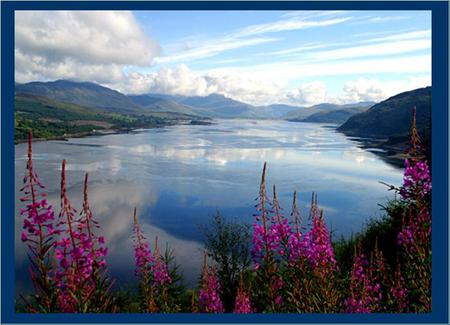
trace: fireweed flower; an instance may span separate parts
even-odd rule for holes
[[[318,269],[322,271],[333,271],[336,267],[336,262],[333,249],[331,243],[330,236],[323,217],[323,209],[318,216],[318,209],[315,204],[312,208],[312,229],[303,237],[303,244],[305,247],[305,255],[313,269]]]
[[[170,284],[172,281],[170,275],[169,277],[168,269],[166,264],[162,259],[159,249],[158,244],[158,237],[156,237],[155,242],[155,259],[153,267],[152,265],[153,279],[154,285],[158,287],[165,284]]]
[[[259,201],[255,207],[258,212],[256,215],[256,221],[253,225],[252,245],[251,254],[254,263],[255,269],[258,269],[262,262],[270,257],[270,252],[273,248],[270,244],[269,240],[269,236],[268,213],[267,207],[269,200],[267,196],[265,183],[266,169],[266,161],[264,164],[260,187],[259,195],[257,199],[255,199]],[[262,220],[262,224],[258,223]]]
[[[41,302],[41,307],[48,311],[53,310],[52,299],[50,296],[54,293],[51,291],[53,271],[51,266],[50,253],[54,243],[54,235],[59,233],[59,229],[54,224],[54,214],[53,209],[46,199],[47,195],[44,191],[45,187],[40,180],[33,166],[32,151],[32,133],[30,130],[28,140],[28,158],[26,166],[26,173],[23,179],[24,186],[20,189],[24,196],[20,197],[20,202],[26,202],[26,207],[20,209],[20,216],[24,218],[21,236],[21,240],[26,244],[31,253],[32,263],[29,270],[36,292],[36,297]]]
[[[430,253],[426,250],[431,249],[429,244],[431,241],[431,214],[427,207],[422,207],[416,214],[411,207],[407,220],[404,219],[402,227],[397,237],[397,243],[408,253],[423,253],[426,257]]]
[[[149,277],[151,273],[151,269],[155,259],[151,252],[150,247],[142,231],[138,222],[137,215],[137,210],[135,207],[134,214],[134,239],[133,239],[135,254],[135,262],[136,266],[135,273],[137,276],[141,275],[147,277]]]
[[[104,236],[96,236],[94,230],[100,228],[99,223],[93,218],[93,214],[89,206],[88,193],[88,175],[86,172],[84,183],[84,191],[83,208],[78,221],[78,230],[82,232],[79,239],[79,244],[83,252],[80,254],[86,256],[85,272],[85,276],[89,277],[92,270],[106,266],[107,247],[105,245],[105,241]]]
[[[72,206],[67,194],[66,175],[66,161],[63,159],[61,173],[61,209],[57,226],[61,227],[61,235],[58,240],[54,242],[55,254],[57,265],[54,277],[58,290],[58,306],[61,311],[66,312],[93,311],[93,312],[114,310],[111,297],[108,293],[112,285],[106,274],[106,262],[107,250],[104,237],[95,235],[95,229],[100,227],[98,222],[94,220],[89,204],[88,195],[88,174],[85,175],[84,186],[83,207],[78,218],[76,218],[76,211]]]
[[[137,210],[135,207],[134,212],[134,234],[133,243],[135,254],[135,262],[136,264],[135,275],[140,278],[140,284],[144,294],[145,299],[144,304],[146,312],[150,312],[152,313],[158,311],[158,310],[155,298],[155,292],[152,281],[153,277],[152,270],[155,259],[151,252],[150,247],[139,225],[137,215]]]
[[[412,160],[405,159],[405,170],[403,178],[403,185],[400,191],[401,196],[406,199],[421,200],[426,196],[431,193],[431,180],[430,171],[428,166],[427,161],[421,161],[415,162]]]
[[[24,185],[20,190],[25,195],[19,199],[22,202],[27,202],[26,209],[20,209],[20,215],[25,217],[23,224],[23,231],[21,235],[21,240],[28,243],[30,249],[37,253],[36,249],[43,248],[44,241],[53,235],[54,231],[54,213],[51,205],[48,204],[46,193],[42,191],[45,187],[40,180],[33,167],[32,152],[32,134],[30,130],[28,144],[28,148],[27,173],[23,179]],[[39,242],[38,247],[37,247],[32,243]]]
[[[245,289],[242,274],[241,275],[239,285],[236,298],[235,305],[233,312],[234,313],[240,314],[244,314],[253,313],[253,310],[251,304],[250,297],[246,290]]]
[[[355,251],[354,263],[352,267],[350,283],[350,289],[351,295],[345,302],[346,308],[346,312],[351,313],[371,313],[381,297],[380,294],[380,283],[372,283],[369,272],[369,264],[364,254]]]
[[[292,231],[289,222],[281,213],[282,209],[279,204],[275,184],[273,187],[273,202],[272,204],[273,208],[272,212],[274,213],[273,217],[270,219],[271,223],[268,230],[268,237],[267,235],[268,246],[271,251],[272,256],[278,256],[282,259],[287,257],[289,248],[288,244],[289,238]]]
[[[202,282],[201,287],[199,291],[199,306],[201,311],[207,313],[224,313],[224,308],[222,302],[220,298],[220,293],[221,287],[214,267],[208,267],[205,253],[204,269],[203,267]]]
[[[395,299],[395,303],[397,304],[400,311],[405,311],[408,306],[408,289],[406,288],[405,281],[402,275],[400,265],[399,263],[398,266],[394,276],[394,283],[390,290],[392,295]]]
[[[86,225],[75,218],[76,211],[71,204],[67,194],[66,177],[66,161],[63,159],[61,171],[61,208],[58,225],[60,227],[65,227],[61,237],[54,245],[59,266],[55,273],[54,279],[59,289],[58,305],[62,312],[77,312],[77,303],[90,297],[95,289],[95,285],[92,281],[93,267],[94,257],[92,252],[93,246],[92,239],[83,232]],[[85,193],[87,196],[87,188],[85,188]]]

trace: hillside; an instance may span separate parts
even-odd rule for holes
[[[200,111],[186,105],[180,104],[172,100],[159,97],[152,96],[147,94],[141,95],[127,95],[132,101],[143,108],[147,112],[169,112],[182,114],[199,115],[203,115]]]
[[[339,109],[335,109],[330,111],[322,111],[313,114],[301,120],[302,122],[319,123],[330,123],[340,125],[347,121],[350,117],[356,114],[366,111],[370,107],[366,106],[359,107],[352,107]]]
[[[101,86],[95,83],[87,82],[79,82],[64,80],[57,80],[52,82],[32,82],[24,84],[16,85],[15,92],[19,94],[23,93],[46,97],[50,99],[65,103],[70,103],[82,106],[108,109],[113,112],[128,113],[142,113],[141,107],[134,102],[130,98],[119,92],[106,87]]]
[[[370,137],[385,138],[403,136],[409,134],[412,108],[417,107],[417,126],[420,132],[431,124],[431,87],[426,87],[402,93],[388,99],[373,106],[365,112],[355,115],[337,129],[348,135],[363,137]]]
[[[69,103],[60,102],[43,96],[21,93],[16,93],[15,98],[15,137],[16,141],[26,139],[29,129],[33,129],[33,132],[36,138],[43,138],[47,139],[56,138],[88,135],[127,131],[136,128],[149,128],[175,124],[201,120],[202,119],[191,115],[166,112],[155,112],[144,115],[126,114],[112,112],[106,109],[91,107],[87,107]]]
[[[187,96],[160,94],[150,94],[147,96],[155,97],[175,102],[184,105],[192,110],[199,115],[220,118],[245,118],[268,119],[276,119],[281,118],[292,111],[298,110],[301,107],[282,104],[274,104],[262,106],[255,106],[232,99],[220,94],[213,94],[206,96]]]
[[[182,105],[187,106],[199,115],[216,118],[259,118],[257,110],[254,106],[232,99],[220,94],[211,94],[207,96],[185,96],[153,94],[149,94],[149,96],[157,97],[175,102]]]
[[[256,107],[255,111],[257,115],[262,117],[263,118],[272,118],[277,119],[281,118],[287,114],[300,108],[299,106],[294,106],[282,104],[271,104],[273,105],[261,106]]]
[[[352,115],[367,109],[375,103],[373,102],[358,102],[360,103],[346,104],[342,105],[327,103],[323,103],[308,107],[303,107],[289,112],[282,117],[290,121],[301,122],[330,123],[339,124],[343,123],[348,118]]]

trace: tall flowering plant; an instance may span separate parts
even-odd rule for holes
[[[168,266],[164,261],[159,250],[157,236],[155,240],[155,244],[154,255],[152,254],[150,246],[146,238],[143,233],[138,221],[137,210],[135,207],[134,212],[134,234],[133,243],[135,255],[135,261],[136,265],[135,274],[140,280],[140,288],[144,297],[142,311],[151,313],[160,312],[165,312],[170,310],[170,306],[168,304],[167,287],[172,281],[168,271]]]
[[[337,267],[329,233],[324,220],[323,211],[319,212],[317,201],[317,196],[313,194],[310,217],[311,227],[309,231],[304,234],[299,211],[297,206],[296,191],[294,194],[291,221],[284,217],[279,203],[275,186],[273,188],[273,201],[269,205],[266,190],[266,166],[265,162],[261,181],[257,207],[256,222],[253,227],[253,240],[252,255],[255,268],[255,275],[258,291],[255,295],[254,299],[258,308],[262,311],[322,311],[329,312],[336,311],[339,307],[341,297],[339,291],[336,275]],[[311,306],[319,306],[318,310],[307,310]],[[305,305],[305,301],[309,301],[309,306]]]
[[[323,210],[320,210],[317,202],[317,194],[313,193],[310,212],[311,228],[305,234],[301,240],[300,248],[302,251],[301,256],[305,259],[298,265],[306,268],[309,281],[306,285],[310,286],[309,293],[306,298],[311,306],[316,306],[314,312],[335,312],[339,310],[342,299],[337,276],[338,267],[336,262],[329,232],[325,222]]]
[[[58,288],[58,308],[64,312],[101,312],[114,310],[111,297],[108,293],[112,285],[106,275],[106,260],[107,250],[105,246],[104,237],[95,235],[94,229],[99,227],[98,223],[93,219],[93,215],[89,206],[88,195],[88,176],[85,175],[83,207],[79,217],[76,216],[77,211],[73,208],[67,194],[66,161],[63,159],[61,170],[61,208],[57,225],[62,229],[61,236],[54,244],[56,257],[58,262],[54,278]]]
[[[88,275],[89,284],[93,289],[92,293],[89,298],[89,310],[106,311],[115,311],[115,306],[110,291],[114,283],[109,278],[107,272],[106,259],[108,252],[105,242],[105,237],[101,235],[96,235],[96,230],[100,228],[99,224],[94,218],[89,204],[88,191],[88,175],[86,172],[84,181],[83,200],[83,207],[78,220],[78,229],[81,233],[79,246],[83,247],[86,256],[85,269]]]
[[[134,210],[134,235],[133,242],[134,248],[136,269],[135,270],[135,274],[140,280],[140,287],[144,295],[143,308],[145,312],[156,312],[157,308],[152,283],[152,266],[155,260],[150,248],[150,246],[139,225],[136,207]]]
[[[25,208],[20,209],[20,216],[24,218],[21,236],[21,240],[27,245],[29,251],[30,265],[29,269],[35,292],[35,301],[32,303],[27,301],[27,307],[30,312],[48,312],[55,311],[55,303],[57,299],[54,289],[55,284],[52,278],[53,274],[52,270],[53,246],[55,242],[54,235],[59,233],[59,229],[55,227],[55,221],[53,208],[46,199],[47,195],[44,191],[45,187],[40,180],[33,166],[32,149],[32,133],[30,130],[28,141],[28,158],[26,168],[26,173],[23,179],[24,186],[19,190],[24,194],[19,200],[27,205]]]
[[[398,234],[398,244],[401,250],[404,267],[403,277],[399,275],[398,278],[404,280],[406,285],[406,290],[408,294],[409,306],[412,311],[419,312],[431,311],[431,187],[432,189],[430,171],[426,160],[421,160],[420,149],[421,151],[421,144],[416,125],[416,110],[414,107],[412,120],[410,158],[405,161],[405,171],[403,181],[403,185],[400,189],[400,193],[403,199],[409,203],[409,209],[405,213],[403,220],[403,224]],[[396,290],[397,294],[404,291]]]
[[[223,304],[220,297],[221,286],[217,276],[215,266],[208,266],[207,261],[207,256],[205,252],[204,259],[204,263],[201,281],[201,286],[199,292],[199,306],[200,312],[207,313],[223,313],[224,309]]]
[[[380,283],[374,283],[372,280],[369,263],[365,255],[362,253],[360,248],[355,249],[354,262],[351,272],[350,285],[350,291],[351,295],[345,302],[346,308],[346,312],[353,313],[370,313],[374,311],[381,299],[381,287]]]
[[[235,305],[233,312],[234,313],[241,314],[245,314],[252,313],[253,309],[251,305],[251,301],[250,296],[244,285],[244,282],[242,273],[241,272],[240,278],[239,285],[236,298]]]
[[[76,211],[72,206],[67,195],[66,178],[66,160],[63,161],[61,171],[61,210],[56,221],[53,210],[45,198],[44,187],[33,168],[32,151],[32,134],[30,130],[28,148],[27,172],[24,180],[25,184],[21,191],[26,195],[20,200],[27,203],[26,209],[21,209],[21,215],[26,217],[24,221],[24,230],[21,235],[22,241],[26,243],[32,254],[29,255],[31,264],[30,268],[32,280],[36,290],[35,302],[28,306],[29,311],[36,312],[98,312],[114,310],[111,297],[108,292],[112,285],[106,277],[105,259],[107,250],[104,246],[104,238],[95,236],[93,228],[98,227],[98,223],[94,221],[88,202],[87,183],[87,174],[85,180],[83,209],[80,218],[76,218]]]
[[[284,233],[280,233],[279,230],[284,231],[285,227],[280,213],[280,209],[276,195],[276,190],[274,193],[274,209],[271,211],[271,204],[266,191],[266,171],[267,165],[265,161],[262,173],[259,194],[256,207],[257,212],[253,226],[252,245],[251,253],[256,274],[256,285],[259,289],[254,298],[258,304],[261,311],[280,311],[283,305],[283,283],[282,272],[277,255],[284,252],[280,245],[283,241]],[[274,211],[275,215],[271,217],[269,213]]]

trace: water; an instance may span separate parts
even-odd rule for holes
[[[324,125],[281,121],[217,120],[217,124],[206,126],[176,126],[160,129],[142,130],[132,134],[123,134],[33,143],[34,165],[49,194],[49,200],[55,207],[59,207],[59,185],[62,158],[67,160],[68,193],[74,207],[81,208],[84,173],[88,171],[90,180],[90,203],[95,217],[100,223],[109,248],[109,264],[113,277],[123,284],[133,280],[134,262],[131,237],[133,208],[138,207],[140,221],[147,236],[152,239],[157,235],[162,245],[167,242],[175,251],[177,262],[181,264],[187,283],[194,284],[200,271],[202,250],[200,225],[207,224],[216,211],[220,211],[225,217],[251,224],[253,220],[254,206],[264,161],[268,162],[267,179],[269,189],[275,183],[284,213],[289,214],[293,191],[297,190],[301,212],[307,214],[312,190],[318,193],[319,205],[323,208],[327,223],[336,237],[358,231],[368,218],[381,215],[378,203],[385,203],[392,195],[380,181],[396,185],[401,184],[402,170],[389,165],[373,153],[359,148],[354,141]],[[24,244],[20,242],[21,220],[16,216],[16,293],[29,287]],[[21,203],[17,200],[26,163],[26,144],[15,145],[16,201],[16,215]]]

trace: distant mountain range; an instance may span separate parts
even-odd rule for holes
[[[255,106],[238,101],[219,94],[211,94],[207,96],[183,96],[159,94],[126,95],[118,91],[90,82],[79,82],[63,80],[48,82],[33,82],[22,84],[15,83],[16,103],[16,111],[19,112],[30,108],[31,102],[36,102],[38,106],[63,108],[65,112],[75,112],[78,117],[83,114],[92,119],[92,114],[102,115],[107,114],[120,114],[133,116],[162,117],[166,116],[198,119],[199,118],[244,118],[267,119],[279,118],[294,121],[342,124],[338,130],[350,135],[370,137],[386,137],[405,134],[409,132],[409,124],[404,121],[409,121],[412,107],[417,106],[417,118],[419,127],[429,124],[430,117],[431,87],[423,88],[399,94],[377,104],[373,102],[364,102],[341,105],[326,103],[305,107],[277,104],[262,106]],[[49,118],[53,118],[51,110],[46,109]],[[59,116],[58,109],[54,113]]]
[[[126,95],[95,83],[87,82],[79,82],[63,80],[48,82],[33,82],[15,85],[16,95],[25,94],[45,97],[54,101],[101,109],[110,113],[114,112],[123,114],[146,115],[163,112],[177,114],[185,114],[199,117],[220,118],[286,119],[294,121],[301,121],[310,117],[309,122],[342,123],[344,118],[360,111],[354,107],[364,108],[374,103],[362,103],[346,105],[321,104],[310,107],[303,107],[281,104],[275,104],[263,106],[255,106],[232,99],[220,94],[211,94],[207,96],[186,96],[159,94]],[[338,110],[343,112],[330,113]]]

